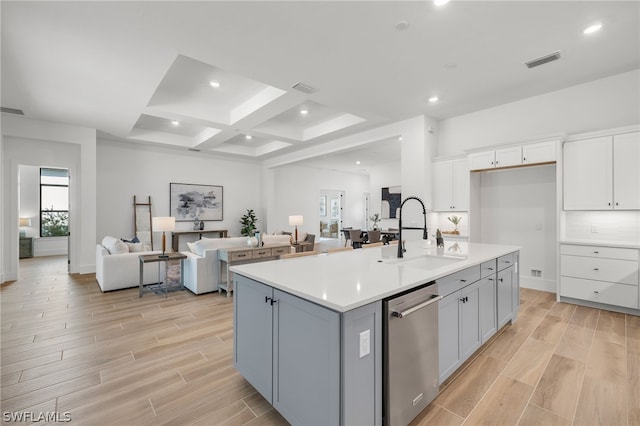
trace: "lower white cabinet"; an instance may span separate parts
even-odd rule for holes
[[[340,322],[338,313],[244,277],[237,277],[241,282],[235,287],[234,304],[235,333],[234,338],[234,366],[291,424],[340,424]],[[240,310],[243,315],[236,315]]]
[[[560,296],[569,298],[633,309],[640,309],[639,290],[639,253],[637,249],[600,246],[589,246],[565,244],[560,245]]]

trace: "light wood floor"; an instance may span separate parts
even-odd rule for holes
[[[172,424],[283,425],[287,423],[232,367],[232,299],[216,294],[194,296],[188,290],[163,296],[148,294],[139,300],[136,288],[102,294],[93,276],[68,276],[64,257],[21,260],[21,280],[1,286],[1,412],[68,412],[74,424],[115,425]],[[553,295],[523,289],[520,318],[465,367],[415,423],[423,425],[495,424],[640,425],[640,318],[554,302]]]

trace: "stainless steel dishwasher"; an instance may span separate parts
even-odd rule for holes
[[[421,287],[383,301],[384,324],[383,329],[384,354],[383,361],[383,393],[384,405],[383,414],[384,424],[390,426],[405,426],[412,420],[438,395],[439,389],[438,336],[438,302],[442,297],[437,294],[437,285],[433,282]]]

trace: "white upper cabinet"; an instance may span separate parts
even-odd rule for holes
[[[469,201],[469,166],[466,158],[433,163],[433,177],[434,211],[468,211]]]
[[[640,132],[635,132],[621,135],[600,137],[583,140],[566,142],[563,147],[564,156],[563,167],[564,210],[633,210],[640,209],[640,174],[639,170],[640,158]]]
[[[613,208],[623,210],[635,210],[640,209],[640,132],[636,132],[614,136],[613,143]]]
[[[520,165],[522,164],[522,147],[518,146],[519,147],[511,147],[507,148],[499,149],[495,151],[495,167],[506,167]]]
[[[470,170],[483,170],[495,168],[503,168],[554,162],[556,161],[556,141],[548,141],[518,146],[512,146],[484,152],[473,153],[469,155]]]
[[[537,164],[551,162],[556,162],[556,141],[547,141],[549,142],[544,142],[526,145],[523,145],[522,150],[522,164]]]

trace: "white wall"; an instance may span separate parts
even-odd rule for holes
[[[3,256],[4,280],[13,280],[18,278],[18,235],[19,201],[18,189],[19,165],[38,165],[65,168],[69,169],[72,179],[70,187],[70,272],[75,273],[90,273],[95,271],[95,174],[96,130],[46,122],[4,114],[2,118],[3,152],[2,163],[3,185],[3,236],[15,235],[15,238],[2,238]]]
[[[24,228],[27,237],[34,237],[34,242],[33,253],[35,257],[55,255],[66,255],[68,250],[68,237],[51,237],[41,238],[39,234],[40,224],[40,166],[31,166],[23,165],[19,167],[19,217],[30,218],[32,226]]]
[[[364,209],[363,194],[369,191],[369,177],[364,175],[339,172],[298,166],[288,165],[272,169],[275,192],[275,202],[269,216],[267,231],[271,233],[284,230],[292,232],[292,227],[288,223],[288,215],[304,215],[304,225],[298,227],[299,232],[314,233],[318,238],[320,216],[319,218],[318,198],[321,190],[345,191],[343,215],[343,226],[361,227]],[[330,209],[330,200],[327,199],[327,209]]]
[[[472,241],[521,246],[520,267],[521,284],[525,287],[544,288],[550,291],[555,290],[557,233],[556,226],[556,165],[541,166],[477,173],[473,173],[473,179],[479,179],[479,206],[471,214],[479,215],[479,229],[472,229]],[[531,278],[531,269],[542,270],[542,278]]]
[[[530,140],[552,135],[578,133],[637,124],[640,120],[640,69],[625,73],[491,108],[445,120],[439,122],[438,155],[456,155],[470,149],[525,140]]]
[[[183,183],[217,185],[223,186],[223,221],[205,221],[205,229],[227,229],[230,236],[240,236],[240,217],[249,209],[254,209],[258,218],[258,229],[262,229],[265,225],[264,209],[260,192],[261,176],[261,167],[252,161],[221,159],[195,152],[118,142],[104,139],[98,140],[97,187],[97,242],[101,241],[104,236],[129,237],[134,236],[133,201],[134,195],[145,200],[151,195],[152,209],[152,216],[170,216],[170,202],[169,197],[170,183]],[[189,221],[176,223],[176,230],[191,230],[193,223]],[[153,238],[155,247],[160,248],[162,234],[156,233]],[[180,250],[186,249],[182,237]],[[166,243],[170,245],[170,235]]]

